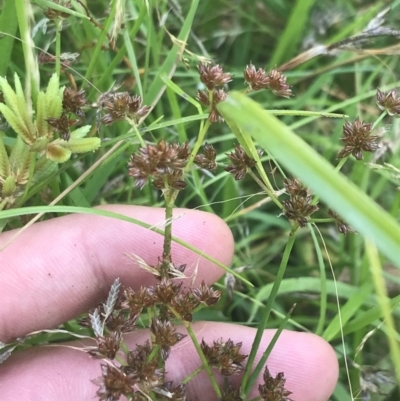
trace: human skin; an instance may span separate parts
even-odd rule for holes
[[[88,310],[104,300],[113,281],[119,277],[123,285],[135,289],[154,283],[154,278],[125,255],[132,254],[139,256],[149,265],[155,264],[162,251],[162,237],[154,232],[124,221],[93,215],[70,215],[35,224],[12,241],[0,254],[1,279],[0,284],[1,303],[0,310],[0,341],[7,342],[37,330],[50,329]],[[0,366],[0,399],[4,401],[25,400],[44,400],[75,401],[96,399],[97,386],[90,381],[100,375],[100,362],[91,358],[80,349],[85,342],[79,341],[62,346],[38,347],[15,354]],[[290,397],[295,401],[327,401],[337,381],[338,365],[334,350],[320,337],[307,333],[283,331],[267,362],[272,376],[284,371],[287,388],[294,393]],[[214,214],[177,208],[174,212],[173,234],[228,266],[231,262],[234,246],[232,235],[225,223]],[[224,270],[174,242],[172,250],[174,264],[187,264],[185,285],[197,286],[203,281],[210,285],[221,277]],[[197,322],[193,325],[199,339],[204,338],[208,343],[221,338],[243,343],[242,353],[249,354],[256,329],[224,323]],[[173,348],[166,366],[168,377],[176,382],[185,377],[201,364],[190,340],[186,338]],[[107,210],[133,217],[153,225],[162,224],[164,217],[164,209],[116,205],[107,206]],[[202,372],[189,385],[189,395],[202,401],[216,399],[207,377]],[[127,344],[133,346],[148,339],[147,330],[139,330],[125,337]],[[258,359],[274,334],[274,330],[266,330],[261,343]],[[3,247],[16,232],[8,232],[0,235],[0,246]],[[181,327],[176,331],[184,333],[185,329]]]

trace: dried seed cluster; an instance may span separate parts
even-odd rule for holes
[[[234,176],[235,180],[240,180],[244,178],[250,168],[255,167],[256,161],[248,156],[242,146],[236,144],[234,151],[226,154],[230,160],[231,164],[226,167],[225,170]],[[257,153],[259,158],[262,156],[263,152],[262,150],[258,150]]]
[[[244,77],[249,87],[249,89],[254,91],[264,89],[268,89],[272,91],[275,95],[287,98],[290,98],[293,94],[289,86],[286,82],[286,77],[279,71],[275,69],[272,70],[267,74],[264,69],[260,68],[258,69],[251,63],[247,65],[244,71]]]
[[[304,227],[306,225],[310,215],[317,211],[320,208],[316,205],[312,204],[312,196],[307,188],[302,185],[297,179],[289,180],[291,179],[284,179],[284,186],[286,190],[290,197],[282,202],[284,207],[284,214],[288,219],[297,223],[300,227]]]
[[[372,128],[373,124],[368,124],[363,122],[357,117],[354,123],[346,122],[343,127],[343,131],[344,137],[340,139],[345,143],[344,147],[338,154],[338,158],[342,158],[346,157],[351,154],[358,160],[363,160],[363,151],[372,152],[379,148],[378,147],[377,138],[379,137],[370,135]]]

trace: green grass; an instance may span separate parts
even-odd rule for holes
[[[63,67],[58,63],[39,64],[35,61],[42,50],[54,54],[79,53],[78,59],[60,74],[63,86],[73,82],[86,91],[89,105],[97,103],[101,94],[119,87],[141,96],[153,110],[137,130],[124,121],[97,130],[97,107],[87,107],[85,122],[93,127],[88,136],[99,136],[103,143],[96,152],[72,158],[25,191],[23,204],[0,212],[1,225],[4,230],[23,227],[22,214],[43,213],[42,219],[73,212],[85,213],[93,205],[120,203],[163,206],[163,198],[148,185],[140,192],[126,174],[127,160],[142,142],[154,142],[163,139],[190,143],[195,149],[206,141],[215,147],[220,168],[213,174],[191,169],[187,176],[187,188],[177,196],[176,205],[214,212],[227,222],[234,234],[236,247],[232,269],[249,265],[240,275],[245,285],[238,280],[232,302],[222,302],[218,310],[202,310],[202,318],[239,322],[255,327],[279,327],[286,318],[286,327],[319,333],[336,348],[341,368],[339,383],[331,400],[344,401],[355,399],[361,372],[350,363],[350,372],[346,371],[345,360],[389,370],[400,383],[399,320],[400,188],[400,119],[381,115],[375,100],[376,88],[387,90],[399,87],[399,56],[388,47],[398,43],[398,39],[385,36],[366,41],[363,46],[377,51],[369,54],[348,50],[305,60],[285,73],[295,95],[289,99],[278,97],[266,90],[244,96],[243,69],[251,62],[258,67],[282,65],[303,52],[306,38],[313,43],[331,44],[360,33],[387,2],[362,2],[338,0],[327,2],[285,0],[264,2],[195,0],[174,2],[126,0],[122,24],[114,46],[110,36],[117,13],[117,1],[87,0],[87,11],[75,0],[71,11],[44,0],[32,1],[33,22],[23,0],[6,1],[1,10],[0,75],[7,77],[12,86],[15,71],[26,84],[26,95],[34,100],[53,74]],[[364,121],[377,124],[374,134],[382,135],[391,148],[372,167],[370,153],[360,162],[350,156],[338,173],[336,156],[341,147],[343,115],[353,122],[358,115]],[[228,124],[207,124],[207,110],[195,98],[201,84],[195,66],[208,57],[234,75],[228,100],[219,107]],[[293,227],[281,213],[280,205],[287,195],[274,196],[274,191],[282,190],[284,177],[298,177],[320,200],[320,209],[306,227],[297,230],[292,244],[288,237]],[[256,149],[262,148],[266,151],[252,172],[259,182],[250,175],[237,182],[222,169],[229,163],[226,155],[238,142],[256,159]],[[60,33],[50,21],[29,42],[25,40],[31,28],[44,20],[43,6],[69,12]],[[339,235],[333,222],[326,213],[327,205],[342,216],[359,232]],[[383,388],[388,394],[370,394],[373,401],[398,401],[399,387],[392,384]],[[385,24],[395,29],[400,1],[393,1]],[[1,135],[6,147],[15,146],[15,134],[3,124]],[[294,303],[298,304],[289,319],[288,313]],[[274,201],[261,202],[267,198],[266,191]],[[355,352],[361,343],[362,349],[355,358]],[[50,195],[50,201],[44,202],[44,194]],[[90,213],[107,214],[103,210]]]

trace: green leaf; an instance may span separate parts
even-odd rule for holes
[[[19,115],[20,115],[25,125],[29,131],[31,136],[34,137],[35,133],[33,124],[32,119],[32,114],[30,110],[26,101],[24,92],[21,83],[20,79],[17,73],[15,73],[14,76],[15,91],[17,99]]]
[[[62,142],[62,146],[68,149],[73,153],[86,153],[98,149],[101,143],[101,142],[100,138],[94,137],[90,138],[72,138],[68,141],[64,141]]]
[[[219,104],[218,108],[223,116],[235,121],[242,131],[251,134],[253,138],[288,170],[312,190],[335,211],[339,214],[362,235],[375,243],[381,252],[396,265],[400,267],[399,253],[400,245],[400,227],[394,219],[355,185],[340,173],[335,171],[333,166],[321,156],[290,129],[255,102],[244,95],[233,91],[225,101]]]
[[[10,165],[11,171],[16,180],[19,185],[26,184],[29,178],[30,167],[31,161],[31,154],[27,146],[19,136],[15,142],[10,155]]]
[[[48,124],[46,120],[48,118],[47,111],[47,105],[46,94],[43,92],[39,92],[37,99],[36,112],[36,120],[35,122],[38,136],[43,137],[47,136],[48,128]]]
[[[3,115],[7,122],[17,134],[19,134],[27,144],[31,145],[35,142],[35,138],[34,138],[29,130],[25,125],[21,117],[21,116],[15,114],[6,104],[0,103],[0,111]]]
[[[0,138],[0,179],[4,179],[10,175],[10,167],[8,155],[2,138]]]
[[[89,125],[85,125],[73,131],[70,135],[71,139],[75,139],[82,138],[86,137],[86,136],[89,132],[91,128],[91,126]]]
[[[15,113],[19,112],[18,111],[18,102],[16,94],[13,89],[5,78],[1,77],[0,78],[0,86],[3,93],[5,104]]]

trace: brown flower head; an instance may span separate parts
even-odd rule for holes
[[[242,363],[247,357],[247,355],[241,354],[240,351],[242,344],[241,342],[235,344],[232,340],[228,339],[226,342],[221,339],[213,342],[213,346],[211,347],[202,339],[201,348],[209,364],[220,369],[221,374],[224,376],[229,376],[238,373],[244,369]]]
[[[110,315],[107,319],[105,323],[105,327],[106,327],[108,331],[119,331],[122,333],[126,333],[134,331],[136,327],[136,322],[139,317],[139,313],[131,313],[127,314],[125,310],[119,310],[119,311]]]
[[[182,174],[178,173],[172,174],[175,170],[182,170],[186,165],[190,155],[190,151],[188,143],[181,145],[174,143],[170,144],[161,139],[155,146],[149,144],[145,147],[139,149],[138,153],[133,155],[128,163],[129,175],[133,177],[138,188],[142,189],[147,182],[152,176],[156,181],[156,185],[160,187],[170,183],[176,189],[185,187],[182,178]]]
[[[336,222],[339,233],[345,235],[350,232],[355,233],[356,231],[350,226],[335,212],[330,209],[329,208],[328,213]]]
[[[203,280],[200,286],[191,290],[194,297],[198,302],[202,303],[207,306],[212,306],[216,304],[219,300],[221,296],[221,292],[217,290],[213,290],[210,286],[206,285],[204,281]]]
[[[46,120],[50,126],[54,129],[54,131],[59,133],[60,137],[61,138],[67,141],[70,139],[70,127],[74,125],[80,121],[77,119],[69,119],[65,113],[61,113],[63,114],[58,118],[49,118]]]
[[[396,116],[400,115],[400,99],[397,95],[396,91],[393,90],[388,92],[381,92],[378,88],[377,90],[377,95],[376,93],[377,103],[378,107],[382,110],[387,111],[388,114],[392,116]]]
[[[119,368],[114,365],[110,364],[102,364],[101,367],[102,372],[102,376],[92,381],[96,384],[100,387],[99,388],[96,393],[100,400],[113,401],[117,401],[122,395],[127,396],[133,395],[133,389],[132,387],[135,383]]]
[[[123,366],[121,370],[129,377],[131,381],[135,382],[140,389],[147,393],[153,388],[162,384],[165,375],[164,369],[158,368],[158,358],[152,358],[151,361],[149,357],[152,351],[149,341],[148,341],[143,345],[136,345],[136,348],[128,353],[126,358],[127,366]]]
[[[154,287],[149,287],[149,293],[156,299],[158,303],[165,304],[169,304],[172,300],[174,298],[180,293],[182,286],[182,282],[178,284],[173,283],[172,281],[167,278],[163,277]]]
[[[151,333],[155,336],[154,343],[161,346],[161,355],[164,361],[168,359],[170,352],[170,348],[177,343],[183,339],[186,335],[179,333],[177,333],[174,327],[169,320],[165,320],[163,321],[156,318],[155,317],[152,321],[150,328]]]
[[[363,122],[357,117],[354,123],[346,122],[343,127],[343,131],[344,137],[340,140],[345,143],[344,147],[338,154],[338,158],[342,158],[346,157],[351,154],[358,160],[363,160],[363,151],[372,152],[379,148],[377,143],[378,137],[370,135],[372,128],[372,124],[367,124]]]
[[[132,315],[140,314],[143,308],[151,306],[155,304],[156,300],[149,291],[147,287],[141,287],[139,291],[134,291],[130,288],[126,289],[123,294],[123,297],[121,303],[121,308],[125,309],[129,309]]]
[[[240,390],[235,387],[228,378],[224,382],[224,386],[222,390],[222,394],[221,401],[243,401],[243,399],[240,395]]]
[[[48,19],[52,20],[59,19],[59,18],[64,19],[69,18],[70,14],[54,9],[50,8],[48,8],[44,13]],[[71,1],[61,0],[53,0],[52,2],[55,4],[60,5],[66,8],[71,9]]]
[[[192,321],[192,315],[193,311],[197,308],[200,302],[189,293],[179,293],[176,297],[172,299],[170,304],[174,309],[180,316],[182,320],[190,322]],[[175,317],[171,314],[171,319]]]
[[[275,378],[272,377],[267,367],[266,367],[263,375],[264,383],[263,385],[259,385],[259,392],[263,400],[268,401],[294,401],[288,396],[293,393],[285,389],[285,384],[286,380],[283,373],[278,373]]]
[[[105,95],[101,102],[103,107],[108,112],[101,120],[105,125],[109,125],[119,120],[123,120],[127,118],[133,119],[135,123],[138,123],[141,118],[147,115],[151,107],[142,105],[142,99],[139,95],[130,96],[128,92],[112,92]]]
[[[201,63],[197,67],[200,75],[200,79],[209,90],[213,90],[217,86],[222,86],[226,84],[232,80],[232,75],[228,73],[224,73],[223,69],[218,65],[212,65]]]
[[[197,154],[194,160],[194,163],[198,165],[200,167],[211,171],[215,171],[217,169],[216,156],[216,152],[213,146],[207,143],[206,143],[203,148],[204,150],[204,154]]]
[[[284,185],[286,190],[290,196],[290,198],[283,201],[282,203],[284,207],[284,215],[290,220],[297,222],[300,227],[304,227],[307,223],[309,216],[320,208],[316,205],[312,205],[312,196],[309,191],[296,179],[291,180],[289,179],[284,179]]]
[[[62,106],[65,113],[72,112],[81,118],[85,117],[82,108],[86,103],[85,92],[84,90],[77,91],[74,89],[67,87],[63,93],[63,99]]]
[[[245,71],[244,69],[244,76],[245,80],[248,84],[250,89],[256,91],[256,90],[265,89],[267,88],[270,80],[269,80],[264,69],[260,68],[257,70],[254,65],[251,62],[248,66],[247,64]]]
[[[199,102],[206,106],[210,109],[208,120],[212,123],[222,123],[224,120],[220,114],[217,109],[217,104],[225,100],[227,96],[227,92],[222,89],[214,89],[211,95],[207,91],[201,91],[199,90],[196,97]],[[210,95],[211,97],[211,102],[210,99]]]
[[[271,90],[275,95],[283,97],[288,98],[293,95],[289,85],[286,82],[287,77],[280,72],[280,71],[274,69],[269,72],[267,76],[268,82],[267,88]]]
[[[173,385],[173,381],[168,381],[170,382],[165,382],[160,388],[162,394],[168,394],[168,397],[162,399],[168,400],[175,401],[186,401],[186,392],[187,384],[180,384],[174,387]]]
[[[175,170],[175,171],[160,175],[154,178],[153,184],[156,189],[162,190],[170,187],[176,190],[182,190],[186,187],[186,183],[183,179],[183,170]]]
[[[122,339],[122,335],[120,331],[115,331],[113,332],[109,332],[106,336],[102,337],[97,337],[96,339],[97,343],[97,347],[92,347],[87,351],[90,355],[96,358],[102,358],[100,359],[107,358],[113,360],[119,350],[121,341]]]
[[[236,144],[234,152],[228,153],[226,154],[232,163],[226,167],[225,171],[235,176],[235,180],[240,180],[244,178],[247,173],[248,169],[251,169],[256,163],[256,161],[248,156],[242,146]],[[263,152],[260,150],[257,151],[259,157],[261,157]]]

